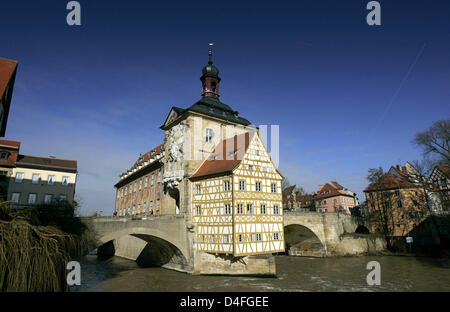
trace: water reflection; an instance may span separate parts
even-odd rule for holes
[[[82,285],[71,287],[71,291],[220,291],[294,291],[298,292],[305,291],[450,291],[450,270],[448,266],[448,261],[443,262],[436,259],[394,256],[374,257],[311,258],[299,257],[277,256],[277,278],[210,276],[194,276],[157,267],[149,268],[141,267],[133,261],[115,257],[102,261],[97,260],[96,255],[89,255],[81,259]],[[367,262],[375,260],[381,264],[381,286],[367,286],[366,277],[369,272],[366,268]]]

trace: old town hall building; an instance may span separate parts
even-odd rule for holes
[[[194,225],[197,250],[210,253],[240,256],[280,252],[284,251],[283,217],[281,181],[283,177],[276,167],[258,132],[257,128],[230,107],[219,100],[220,80],[219,71],[212,61],[212,50],[209,49],[209,63],[203,68],[201,78],[202,90],[201,99],[188,108],[172,107],[161,129],[165,131],[164,143],[156,147],[138,158],[131,168],[120,175],[120,180],[116,184],[116,199],[115,214],[120,216],[131,215],[160,215],[185,214]]]

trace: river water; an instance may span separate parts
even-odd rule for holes
[[[81,258],[81,285],[71,287],[70,291],[134,291],[138,292],[203,291],[254,291],[258,292],[271,291],[293,292],[312,291],[431,291],[450,291],[450,270],[448,260],[441,260],[428,258],[393,256],[374,256],[327,258],[317,258],[276,256],[277,277],[271,278],[219,276],[194,276],[157,267],[140,267],[136,262],[116,257],[101,261],[94,255],[89,255]],[[368,261],[378,261],[381,266],[381,286],[368,286],[365,278],[369,272],[366,268]]]

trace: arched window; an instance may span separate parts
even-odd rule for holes
[[[214,82],[211,82],[211,88],[212,92],[216,93],[216,82],[212,81]]]

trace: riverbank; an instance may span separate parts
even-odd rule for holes
[[[67,291],[66,273],[67,274],[66,266],[73,256],[81,255],[88,250],[89,236],[84,226],[78,218],[74,217],[74,207],[67,204],[47,205],[24,209],[14,209],[3,202],[0,206],[0,291],[26,292],[35,291],[41,292],[60,291]]]

